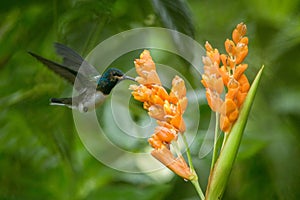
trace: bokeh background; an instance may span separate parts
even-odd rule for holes
[[[261,65],[265,65],[265,69],[244,135],[240,150],[223,199],[300,199],[300,134],[300,65],[298,61],[300,54],[300,0],[294,0],[253,0],[249,1],[193,0],[186,1],[174,0],[147,0],[143,1],[131,0],[101,0],[37,1],[33,0],[19,1],[10,0],[0,2],[0,183],[0,199],[88,199],[120,200],[133,199],[148,200],[179,199],[198,199],[192,185],[175,176],[170,179],[156,179],[146,174],[128,174],[107,167],[90,155],[80,140],[75,129],[71,109],[49,106],[49,98],[70,95],[73,87],[28,55],[27,51],[32,51],[49,58],[60,61],[53,48],[53,42],[60,42],[71,47],[84,56],[102,41],[120,32],[139,27],[165,27],[180,31],[192,37],[202,45],[207,40],[215,47],[224,52],[223,42],[230,37],[233,29],[240,22],[245,22],[248,28],[249,46],[249,54],[245,62],[250,65],[246,73],[251,82]],[[200,83],[200,76],[193,74],[188,63],[179,57],[174,58],[169,53],[163,52],[153,59],[171,66],[190,79],[195,91],[200,94],[198,100],[201,113],[198,138],[191,146],[196,169],[200,177],[201,187],[206,188],[211,153],[200,159],[198,155],[203,136],[201,134],[207,129],[211,113],[203,97],[203,88]],[[125,71],[133,67],[132,60],[139,55],[140,50],[121,57],[115,64]],[[140,117],[134,106],[133,102],[132,116],[138,121]],[[137,151],[144,147],[145,143],[132,146]],[[110,127],[110,122],[106,120],[104,126]],[[180,41],[173,40],[180,47]],[[187,121],[195,116],[189,115]]]

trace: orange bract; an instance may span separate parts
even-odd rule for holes
[[[151,153],[153,157],[154,157],[166,166],[175,173],[180,176],[186,180],[191,180],[195,177],[194,176],[189,167],[182,156],[175,158],[169,149],[165,147],[161,147],[163,148],[153,150]]]
[[[240,22],[234,30],[232,34],[232,40],[227,39],[225,42],[225,49],[228,54],[219,54],[218,50],[213,48],[207,41],[205,45],[207,56],[203,57],[204,69],[204,73],[202,76],[202,83],[206,89],[206,98],[211,109],[216,112],[220,113],[220,127],[223,132],[230,132],[232,126],[237,119],[239,113],[239,109],[244,101],[249,90],[250,86],[247,78],[243,73],[247,69],[248,65],[242,63],[248,53],[248,39],[245,35],[247,31],[246,25]],[[227,93],[225,96],[225,100],[222,100],[220,96],[223,91],[223,86],[227,86]],[[220,66],[220,60],[223,65]]]
[[[136,59],[134,62],[136,68],[136,72],[140,76],[136,78],[136,81],[143,85],[156,84],[161,85],[161,83],[157,73],[156,72],[156,67],[154,62],[153,61],[149,51],[148,50],[144,50],[142,54],[140,55],[140,59]]]
[[[141,85],[131,85],[129,89],[133,90],[132,94],[136,100],[144,102],[144,108],[147,109],[150,116],[160,121],[168,123],[177,132],[185,132],[185,124],[182,116],[187,106],[186,90],[184,82],[179,76],[175,76],[172,82],[172,86],[170,94],[161,86],[161,82],[156,72],[156,68],[149,51],[145,50],[140,56],[140,59],[136,59],[134,63],[135,63],[136,70],[139,75],[136,79]],[[167,144],[171,141],[161,141]]]
[[[143,106],[148,112],[149,116],[156,119],[158,124],[153,134],[148,141],[153,148],[152,155],[170,169],[180,176],[186,179],[190,179],[192,176],[191,171],[182,156],[175,158],[169,148],[171,142],[177,140],[179,132],[184,134],[186,127],[182,116],[186,109],[188,102],[186,95],[186,89],[184,81],[179,76],[175,76],[172,82],[172,87],[169,95],[166,90],[162,87],[161,82],[156,72],[156,68],[149,51],[145,50],[140,56],[140,59],[136,59],[134,63],[139,76],[135,80],[141,85],[131,85],[132,94],[135,99],[144,103]]]

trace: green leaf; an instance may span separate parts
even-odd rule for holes
[[[152,2],[154,9],[157,13],[166,28],[174,30],[180,32],[189,36],[192,38],[195,38],[195,27],[192,19],[190,10],[186,1],[178,0],[152,0]],[[179,39],[179,33],[175,32],[171,33],[173,41],[181,55],[188,52],[188,55],[194,55],[194,49]]]
[[[250,110],[253,103],[254,99],[259,83],[262,73],[264,66],[262,66],[255,79],[251,87],[244,103],[240,112],[239,118],[234,125],[223,148],[215,165],[213,169],[210,174],[209,181],[207,188],[206,195],[206,199],[211,200],[221,199],[226,187],[229,177],[232,168],[237,154],[242,137],[247,121]]]
[[[195,28],[192,19],[190,10],[186,2],[187,1],[177,0],[152,0],[153,7],[160,17],[166,28],[172,29],[183,33],[188,35],[194,38],[195,32]]]

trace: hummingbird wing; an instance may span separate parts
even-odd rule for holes
[[[72,69],[63,65],[47,59],[34,53],[30,52],[29,53],[29,54],[36,58],[36,59],[42,63],[50,69],[59,75],[67,80],[74,85],[77,91],[81,92],[84,88],[89,87],[92,85],[92,82],[87,78],[83,75]],[[78,80],[75,85],[74,84],[76,79],[76,76]]]
[[[95,68],[86,61],[76,52],[70,48],[62,44],[58,43],[54,43],[54,46],[58,55],[62,56],[63,60],[63,65],[68,68],[82,74],[87,77],[97,77],[100,75],[99,74]]]

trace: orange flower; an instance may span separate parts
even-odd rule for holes
[[[227,39],[225,42],[225,49],[228,54],[222,54],[220,55],[217,49],[213,49],[211,45],[207,42],[205,44],[207,56],[203,57],[204,69],[204,73],[202,76],[202,83],[206,89],[206,95],[209,105],[213,111],[220,113],[220,128],[225,132],[229,132],[232,126],[238,117],[239,110],[245,99],[250,87],[247,77],[244,75],[244,71],[247,69],[248,65],[242,63],[248,53],[248,39],[245,35],[247,31],[246,25],[240,22],[234,30],[232,34],[232,40]],[[227,89],[227,93],[224,101],[220,97],[223,90],[223,85],[225,85]],[[220,66],[221,62],[223,65]]]
[[[207,41],[205,45],[207,52],[207,56],[203,57],[204,69],[204,73],[202,76],[202,83],[206,88],[206,95],[208,102],[208,103],[212,110],[216,112],[220,112],[221,104],[222,106],[223,101],[220,97],[220,96],[223,91],[224,85],[222,79],[222,77],[219,71],[220,57],[219,51],[217,49],[213,49],[211,45],[210,45]]]
[[[186,90],[184,82],[180,77],[176,76],[175,77],[172,82],[172,86],[170,94],[161,86],[161,82],[156,72],[156,68],[149,51],[145,50],[140,56],[140,59],[136,59],[134,63],[135,63],[136,70],[139,75],[136,79],[140,85],[131,85],[129,89],[133,90],[132,94],[136,100],[144,102],[144,108],[147,109],[150,116],[160,121],[164,121],[168,123],[174,127],[178,132],[185,132],[185,124],[182,116],[187,106]]]
[[[172,171],[186,180],[191,180],[193,179],[195,175],[192,172],[182,156],[175,158],[172,153],[168,148],[164,147],[161,147],[163,148],[153,150],[150,154],[154,157],[167,167]]]
[[[140,59],[136,59],[134,62],[136,69],[137,74],[140,76],[136,78],[136,80],[137,82],[144,85],[155,84],[161,85],[161,83],[157,73],[156,72],[156,67],[154,62],[153,61],[149,51],[146,50],[140,55]]]
[[[172,87],[169,95],[166,90],[162,87],[161,82],[156,72],[156,68],[149,51],[145,50],[140,56],[140,59],[136,59],[134,63],[139,76],[135,80],[141,85],[131,85],[132,94],[135,99],[144,103],[143,106],[148,112],[149,116],[156,119],[158,124],[153,134],[148,141],[153,148],[152,155],[162,163],[177,174],[182,177],[189,180],[193,177],[191,171],[182,156],[175,157],[170,150],[171,141],[176,141],[178,137],[178,133],[184,133],[186,128],[182,115],[184,114],[188,101],[186,97],[186,88],[183,80],[179,77],[175,76],[172,82]]]

